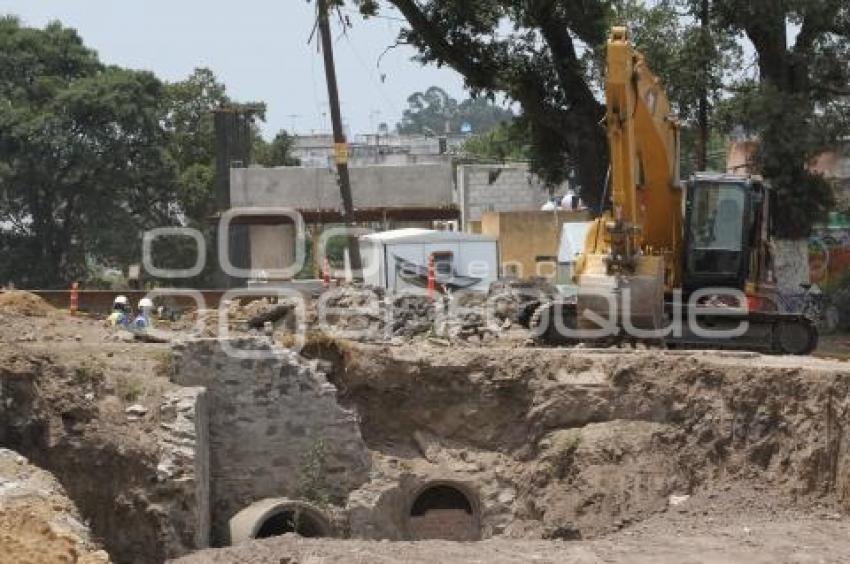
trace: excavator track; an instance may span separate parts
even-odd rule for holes
[[[535,343],[550,346],[578,345],[579,340],[569,338],[559,333],[555,321],[555,316],[560,315],[567,327],[576,328],[576,303],[557,300],[540,304],[534,311],[530,319],[528,327],[533,336]]]
[[[804,315],[755,312],[745,316],[719,313],[702,313],[696,314],[701,327],[717,330],[724,330],[744,322],[748,322],[748,329],[743,335],[733,338],[706,338],[691,332],[686,325],[682,335],[668,337],[662,342],[645,342],[627,337],[615,337],[603,341],[583,339],[579,337],[567,337],[559,332],[555,320],[559,315],[564,327],[574,329],[577,325],[577,307],[574,301],[551,301],[537,307],[530,319],[529,328],[536,344],[543,346],[575,346],[581,344],[601,346],[610,346],[624,343],[641,344],[648,348],[666,348],[706,350],[733,350],[759,352],[765,354],[802,356],[811,354],[817,347],[819,337],[816,324]]]

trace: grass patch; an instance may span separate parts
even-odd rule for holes
[[[120,399],[126,403],[135,403],[142,397],[144,390],[143,380],[139,376],[135,375],[122,374],[115,378],[115,393]]]

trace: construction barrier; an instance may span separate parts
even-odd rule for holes
[[[328,289],[330,286],[330,279],[331,277],[330,272],[330,268],[329,259],[326,257],[324,257],[323,262],[322,283],[323,289]]]
[[[79,310],[79,282],[73,282],[71,285],[69,300],[69,310],[71,315],[76,315]]]
[[[428,267],[428,273],[427,288],[428,296],[429,300],[433,301],[436,287],[435,259],[433,254],[429,256]]]

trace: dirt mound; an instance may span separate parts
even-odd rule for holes
[[[34,294],[24,291],[17,290],[0,293],[0,312],[21,315],[31,317],[45,317],[56,311],[51,305],[42,298]]]
[[[110,561],[108,555],[91,542],[89,530],[83,525],[76,507],[67,497],[56,479],[48,473],[29,464],[25,458],[10,450],[0,448],[0,551],[9,562],[29,563],[56,562],[105,563]]]

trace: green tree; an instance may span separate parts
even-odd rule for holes
[[[124,265],[139,256],[139,231],[154,226],[173,224],[176,220],[172,204],[175,182],[175,167],[165,148],[167,138],[161,122],[163,86],[152,74],[104,66],[73,30],[54,22],[43,29],[24,28],[15,17],[0,18],[0,198],[0,279],[26,286],[56,287],[86,276],[88,260]]]
[[[206,219],[214,210],[215,156],[213,110],[231,102],[226,93],[226,87],[218,81],[214,73],[208,68],[198,68],[186,79],[165,85],[165,127],[169,135],[168,149],[177,166],[179,176],[177,198],[186,222],[200,228],[206,224]]]
[[[505,122],[512,122],[515,116],[512,111],[498,106],[486,97],[469,98],[460,103],[439,87],[433,86],[423,92],[417,92],[408,97],[408,108],[404,111],[401,123],[397,127],[398,132],[404,134],[419,134],[440,135],[446,133],[460,133],[467,123],[475,133],[485,133]]]
[[[646,59],[654,73],[660,77],[682,127],[681,150],[682,176],[686,177],[701,169],[725,170],[725,157],[724,142],[715,123],[716,110],[724,98],[728,97],[727,80],[739,67],[743,51],[735,34],[715,27],[705,28],[700,23],[702,0],[659,0],[651,4],[638,0],[620,0],[613,2],[608,25],[626,25],[630,31],[631,40]],[[584,60],[592,83],[600,92],[604,87],[605,44],[585,52]],[[700,167],[702,142],[707,143],[708,163]],[[704,126],[707,139],[703,140],[701,131]]]
[[[254,159],[257,164],[267,167],[294,166],[300,166],[300,160],[292,155],[295,143],[295,139],[284,130],[282,130],[275,135],[271,142],[266,142],[258,133],[255,137],[254,144]]]
[[[771,181],[778,196],[777,223],[781,235],[794,238],[807,236],[813,223],[824,219],[835,202],[831,187],[821,175],[811,172],[807,166],[813,157],[850,131],[850,9],[847,0],[790,0],[776,1],[714,0],[712,17],[715,25],[722,29],[744,34],[756,49],[758,68],[758,78],[741,80],[733,88],[734,96],[723,105],[727,129],[738,128],[760,140],[755,165]],[[794,41],[791,34],[798,29]]]
[[[515,122],[513,123],[504,123],[487,132],[473,136],[465,143],[463,149],[466,154],[480,159],[500,161],[521,161],[530,159],[528,131],[524,123]]]
[[[449,66],[465,77],[467,87],[476,95],[502,95],[519,105],[531,136],[532,168],[547,182],[554,184],[562,182],[574,166],[586,200],[599,200],[608,166],[608,151],[606,133],[602,123],[606,112],[587,78],[580,54],[582,47],[603,44],[608,34],[609,2],[598,0],[567,2],[552,0],[503,0],[458,2],[453,0],[386,0],[400,11],[409,24],[398,40],[418,48],[421,62]],[[365,15],[375,14],[380,6],[376,0],[362,0],[358,2]]]

